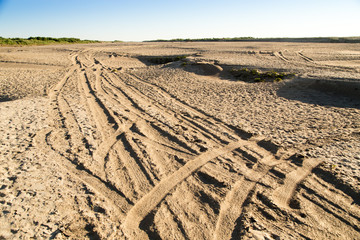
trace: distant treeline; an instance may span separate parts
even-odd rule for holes
[[[19,38],[4,38],[0,37],[0,45],[4,46],[11,45],[9,46],[18,45],[37,45],[58,44],[79,43],[93,43],[98,42],[100,41],[88,40],[81,40],[77,38],[61,38],[43,37],[39,37]]]
[[[167,40],[161,39],[156,40],[152,40],[144,41],[145,42],[207,42],[220,41],[218,42],[227,41],[246,41],[253,40],[256,38],[250,37],[236,37],[234,38],[208,38],[192,39],[188,39],[190,38],[184,39],[180,38]]]
[[[145,41],[146,42],[219,42],[240,41],[263,42],[299,42],[322,43],[360,43],[360,37],[326,37],[304,38],[264,38],[244,37],[237,37],[233,38],[211,38],[189,39],[182,39],[182,38],[166,40],[161,39]]]

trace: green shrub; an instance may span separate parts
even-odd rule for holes
[[[254,69],[252,69],[251,72],[252,75],[259,75],[259,74],[258,70]]]
[[[255,77],[254,82],[265,82],[265,79],[260,78],[256,78]]]
[[[271,70],[273,71],[262,72],[256,69],[252,69],[250,70],[247,68],[242,68],[240,69],[234,69],[230,70],[230,73],[236,78],[243,81],[248,82],[279,82],[283,80],[283,79],[290,78],[294,77],[296,75],[293,73],[279,73],[275,71]]]
[[[151,63],[156,64],[164,64],[168,63],[182,60],[189,56],[186,55],[179,55],[175,56],[165,56],[151,57],[146,59]]]

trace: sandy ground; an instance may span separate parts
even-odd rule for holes
[[[360,44],[267,43],[229,42],[225,43],[132,43],[0,48],[0,239],[360,239]],[[228,72],[231,68],[244,68],[294,73],[296,78],[276,83],[249,83],[237,80]],[[149,58],[187,54],[186,60],[162,64],[150,64]]]

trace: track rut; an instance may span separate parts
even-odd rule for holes
[[[70,175],[84,183],[105,199],[115,210],[113,217],[120,223],[121,230],[129,239],[170,239],[176,236],[182,236],[186,239],[229,239],[239,236],[245,236],[244,227],[249,219],[250,210],[254,212],[253,218],[258,216],[274,235],[280,235],[287,232],[284,226],[274,227],[272,222],[287,216],[293,216],[297,210],[292,203],[294,198],[307,199],[315,204],[318,200],[309,196],[305,188],[314,188],[303,183],[309,180],[319,188],[312,170],[322,162],[318,159],[305,158],[301,165],[294,164],[289,157],[295,149],[269,149],[263,144],[264,140],[240,129],[228,125],[194,108],[157,86],[129,71],[113,71],[94,56],[97,52],[93,49],[78,52],[72,56],[73,63],[65,76],[50,92],[51,105],[49,109],[50,120],[54,123],[46,132],[37,135],[37,144],[42,151],[53,156],[57,164],[68,171]],[[167,101],[171,101],[179,110],[163,105],[150,95],[144,94],[138,86],[144,86]],[[357,211],[351,212],[352,220],[348,225],[353,226],[360,220]],[[334,213],[334,205],[331,199],[327,199],[332,207],[323,206],[324,211]],[[83,113],[73,110],[75,105],[87,110]],[[80,126],[84,121],[89,121],[89,129]],[[305,228],[294,234],[300,237]],[[279,51],[278,55],[282,60],[287,60]],[[350,213],[341,212],[344,219]],[[311,223],[306,220],[301,220],[305,225]],[[162,217],[167,216],[170,222]]]

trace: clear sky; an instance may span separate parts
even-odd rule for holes
[[[226,37],[297,37],[360,36],[360,0],[202,0],[64,0],[0,0],[0,37],[21,37],[26,38],[32,36],[67,37],[75,37],[83,39],[136,41],[160,39],[187,38]]]

